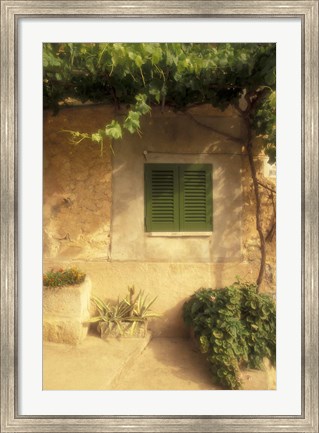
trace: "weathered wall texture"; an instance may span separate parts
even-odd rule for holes
[[[275,292],[276,288],[276,191],[274,179],[265,178],[263,174],[263,159],[256,159],[256,167],[258,171],[258,178],[262,184],[259,188],[261,199],[261,205],[262,227],[266,242],[266,263],[263,283],[261,287],[261,291],[270,292]],[[258,275],[260,262],[260,243],[259,236],[256,230],[256,218],[255,197],[251,177],[249,176],[243,176],[243,195],[245,204],[243,210],[243,258],[249,265],[252,275]],[[248,159],[244,159],[244,173],[250,174]]]
[[[70,134],[62,131],[69,130],[88,132],[94,132],[100,127],[106,124],[113,115],[113,110],[108,107],[100,106],[94,108],[85,106],[80,108],[62,109],[57,116],[52,116],[51,112],[44,112],[44,156],[43,167],[44,177],[43,200],[43,250],[44,258],[80,258],[87,259],[108,257],[108,247],[110,240],[111,190],[112,170],[109,144],[105,144],[102,157],[99,145],[86,140],[76,146],[70,143]]]
[[[68,134],[59,132],[64,129],[92,132],[104,126],[114,115],[113,109],[101,105],[64,109],[54,118],[49,112],[44,115],[44,203],[43,223],[44,235],[44,270],[54,267],[75,265],[88,274],[92,281],[92,293],[112,301],[125,294],[129,285],[158,297],[154,307],[163,317],[153,322],[152,327],[155,335],[170,336],[186,334],[181,317],[181,307],[186,298],[200,287],[222,287],[233,282],[236,275],[253,282],[257,275],[260,255],[258,235],[255,228],[255,203],[247,156],[241,152],[245,133],[241,122],[232,109],[221,112],[210,107],[195,108],[186,114],[154,110],[151,116],[143,119],[141,139],[136,135],[125,134],[123,141],[115,143],[115,154],[113,158],[106,142],[102,158],[98,145],[85,140],[76,147],[68,143]],[[144,183],[143,166],[145,162],[207,162],[213,164],[213,233],[205,237],[151,237],[144,233]],[[265,282],[262,290],[275,291],[275,236],[270,234],[267,243],[267,261]],[[263,199],[263,223],[266,234],[272,228],[275,195],[265,188],[261,188]],[[271,183],[263,179],[268,186],[272,187]]]

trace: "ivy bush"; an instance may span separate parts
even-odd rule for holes
[[[43,285],[46,287],[59,287],[68,285],[72,285],[79,284],[84,281],[86,275],[78,270],[77,268],[72,268],[64,269],[60,268],[62,269],[56,270],[52,269],[43,275]]]
[[[246,367],[260,369],[265,356],[275,365],[276,355],[276,308],[275,303],[269,295],[257,293],[257,285],[245,283],[238,281],[230,286],[222,289],[203,288],[194,293],[188,301],[183,305],[183,318],[186,324],[193,329],[194,334],[200,345],[201,352],[206,354],[212,374],[219,384],[227,389],[241,389],[240,369]]]

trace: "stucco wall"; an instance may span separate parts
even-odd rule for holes
[[[62,266],[77,266],[90,276],[92,283],[92,290],[93,294],[109,301],[116,301],[118,296],[123,297],[128,294],[128,286],[134,286],[137,291],[142,290],[149,295],[150,299],[157,295],[157,299],[152,307],[154,311],[161,313],[161,318],[154,320],[149,324],[154,336],[172,337],[177,336],[187,336],[187,331],[182,319],[182,306],[188,296],[192,295],[194,291],[201,287],[222,287],[233,282],[236,274],[249,276],[250,269],[248,263],[230,263],[222,264],[196,263],[130,262],[126,261],[122,262],[118,261],[109,262],[96,260],[92,261],[58,261]],[[45,270],[57,265],[57,260],[45,260]]]
[[[225,262],[240,261],[242,257],[242,227],[242,162],[241,147],[238,142],[227,139],[215,131],[230,131],[234,137],[239,138],[243,135],[240,119],[230,110],[222,114],[218,111],[211,109],[209,113],[194,113],[194,118],[188,114],[169,112],[162,113],[158,110],[153,110],[152,116],[144,119],[142,126],[142,138],[136,135],[128,136],[116,145],[113,174],[113,194],[112,241],[111,256],[112,260],[179,262]],[[144,165],[146,163],[212,163],[213,209],[213,230],[211,235],[201,237],[197,234],[182,236],[174,236],[159,234],[152,236],[144,231]]]
[[[115,156],[111,153],[107,142],[101,157],[99,146],[86,140],[76,146],[69,143],[67,134],[61,130],[75,130],[91,132],[103,127],[115,114],[112,108],[104,106],[86,106],[62,109],[56,117],[46,112],[44,118],[44,151],[43,248],[44,271],[52,267],[76,265],[88,274],[92,281],[92,292],[103,298],[115,300],[126,293],[128,286],[134,285],[137,290],[143,290],[158,298],[154,308],[164,316],[151,325],[156,335],[186,335],[181,316],[181,307],[186,298],[200,287],[222,287],[233,282],[236,274],[245,279],[255,280],[258,270],[260,253],[258,236],[255,227],[255,204],[247,157],[243,154],[240,140],[244,140],[244,131],[240,120],[232,109],[223,112],[207,107],[192,110],[187,114],[155,111],[143,120],[141,138],[136,135],[125,134],[124,139],[114,144]],[[145,162],[204,162],[213,164],[213,233],[204,237],[151,237],[144,233],[144,174],[143,166]],[[267,244],[268,255],[265,281],[262,290],[275,291],[275,236]],[[271,228],[273,217],[273,207],[269,191],[262,189],[263,203],[263,221],[265,233]]]

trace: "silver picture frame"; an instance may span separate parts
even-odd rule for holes
[[[17,432],[149,432],[318,432],[318,251],[319,242],[318,236],[318,84],[318,0],[237,0],[233,1],[217,0],[190,1],[168,0],[125,0],[73,1],[3,0],[1,4],[1,429],[2,433]],[[17,405],[18,399],[17,375],[18,367],[18,219],[18,132],[17,119],[19,103],[17,96],[17,81],[18,69],[17,54],[18,44],[17,31],[19,19],[25,17],[64,17],[142,17],[146,19],[152,17],[184,17],[196,19],[196,17],[243,17],[247,18],[264,17],[299,17],[302,22],[302,156],[302,233],[302,272],[302,330],[302,373],[302,412],[300,416],[196,416],[100,416],[19,416]]]

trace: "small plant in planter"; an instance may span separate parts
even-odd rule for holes
[[[90,313],[91,281],[85,274],[76,268],[68,268],[66,269],[50,270],[43,275],[43,339],[47,341],[62,343],[76,344],[82,341],[87,334],[88,327],[85,323],[89,319]]]
[[[212,374],[219,384],[228,389],[241,389],[241,378],[240,369],[246,367],[260,369],[266,356],[274,366],[276,358],[276,308],[275,303],[269,295],[257,293],[257,287],[252,284],[243,283],[239,281],[230,286],[222,289],[201,289],[193,294],[183,307],[183,317],[186,324],[191,327],[202,352],[206,354]]]
[[[134,299],[135,290],[133,286],[132,288],[129,288],[129,294],[122,300],[119,299],[115,304],[111,304],[104,302],[99,298],[94,296],[92,300],[98,310],[99,314],[88,321],[91,323],[98,323],[98,329],[101,333],[101,337],[105,339],[109,337],[145,337],[147,333],[147,328],[148,320],[151,318],[159,317],[159,315],[151,310],[151,307],[157,298],[150,299],[141,290]]]
[[[65,269],[60,268],[59,270],[52,269],[43,275],[43,286],[47,288],[54,287],[59,287],[63,286],[79,284],[83,282],[86,276],[83,272],[80,272],[77,268],[73,268]]]

